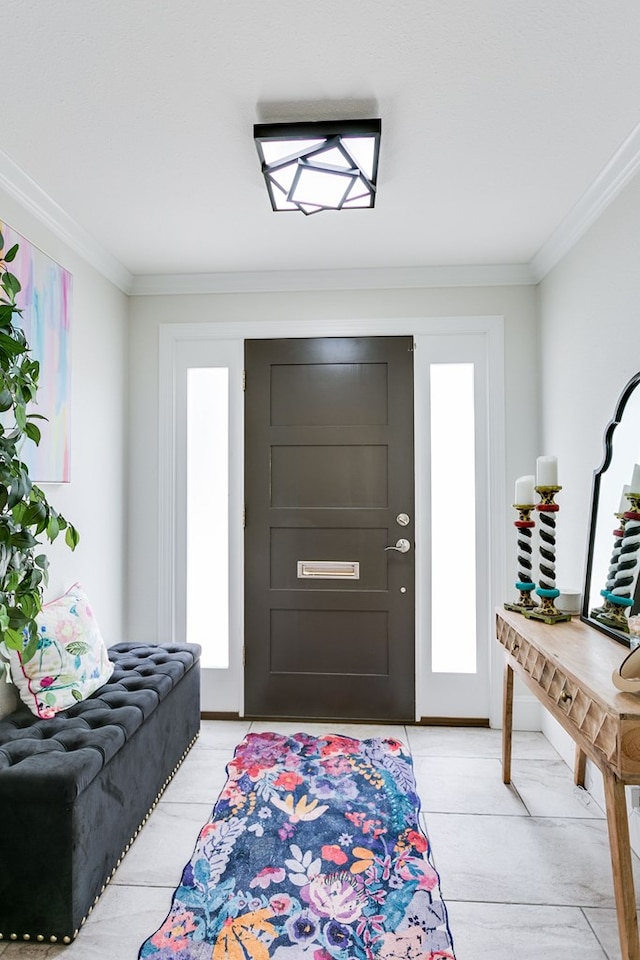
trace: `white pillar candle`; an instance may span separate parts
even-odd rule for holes
[[[530,505],[534,503],[534,497],[535,477],[531,475],[519,477],[515,483],[515,504],[520,505]]]
[[[558,486],[557,458],[553,456],[542,456],[537,458],[537,486]]]
[[[634,464],[633,472],[630,487],[630,492],[635,493],[640,492],[640,464]]]
[[[618,510],[618,513],[623,513],[629,510],[630,504],[627,497],[627,493],[631,490],[631,485],[624,485],[622,493]]]

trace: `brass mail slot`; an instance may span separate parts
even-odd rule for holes
[[[355,561],[297,561],[297,579],[342,579],[357,580],[360,578],[359,567],[359,562]]]

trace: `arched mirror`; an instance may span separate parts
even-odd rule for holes
[[[607,427],[604,438],[604,461],[594,475],[590,527],[581,619],[622,643],[632,647],[640,644],[640,496],[640,475],[640,372],[628,382],[620,397],[613,418]]]

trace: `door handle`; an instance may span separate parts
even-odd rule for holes
[[[398,539],[395,545],[386,546],[384,551],[396,551],[404,554],[408,552],[411,547],[410,542],[406,539],[402,538]]]

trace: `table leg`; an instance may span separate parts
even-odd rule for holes
[[[502,753],[503,783],[507,784],[511,782],[512,725],[513,721],[513,687],[514,679],[513,670],[507,661],[505,664],[503,689],[503,718],[502,741]]]
[[[585,784],[586,764],[587,756],[577,744],[576,746],[575,754],[574,777],[574,783],[576,786],[584,788]]]
[[[621,948],[622,960],[640,960],[640,950],[629,834],[625,790],[624,785],[611,770],[605,769],[603,773],[614,889]]]

